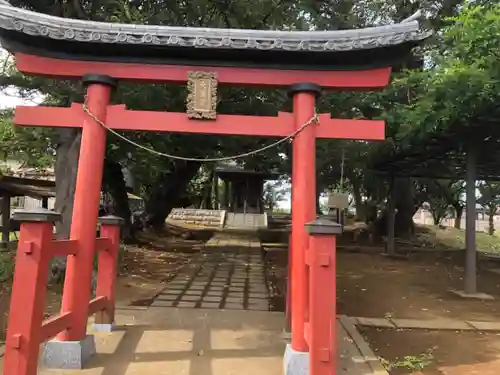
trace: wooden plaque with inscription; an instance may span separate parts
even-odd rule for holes
[[[212,120],[216,119],[217,93],[217,77],[216,73],[197,71],[189,72],[188,83],[187,112],[188,117],[194,119],[207,119]]]

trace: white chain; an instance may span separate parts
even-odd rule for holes
[[[109,128],[106,124],[95,116],[88,107],[86,101],[84,102],[83,107],[84,112],[87,113],[90,118],[99,124],[108,131],[123,140],[136,147],[156,155],[172,159],[179,160],[197,162],[210,162],[229,161],[254,155],[278,146],[287,141],[291,141],[307,127],[314,123],[319,123],[319,117],[315,112],[310,120],[305,123],[291,134],[273,143],[258,149],[245,153],[235,155],[230,157],[210,158],[200,159],[202,158],[195,158],[178,156],[160,152],[142,145],[141,145],[122,135],[113,129]]]

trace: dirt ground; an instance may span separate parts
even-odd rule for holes
[[[174,228],[167,228],[170,229],[161,236],[145,233],[140,235],[140,245],[129,245],[122,248],[119,275],[117,283],[116,297],[118,306],[148,306],[169,280],[173,278],[178,271],[184,267],[188,267],[192,256],[200,251],[205,241],[212,236],[211,232],[195,230],[186,231]],[[4,283],[0,288],[0,345],[5,334],[7,323],[10,300],[10,283]],[[59,312],[60,308],[62,285],[48,285],[45,314],[46,318]]]
[[[411,374],[426,375],[498,375],[500,367],[500,335],[471,332],[425,331],[404,331],[386,330],[371,328],[363,328],[361,332],[376,355],[382,357],[390,366],[406,361],[413,361],[414,365],[393,368],[388,372],[392,375]],[[431,354],[428,361],[422,370],[416,369],[419,363],[423,364],[423,355]]]
[[[403,259],[391,259],[380,254],[381,248],[365,252],[337,251],[337,303],[338,313],[353,316],[384,318],[390,316],[396,318],[427,319],[436,319],[441,318],[498,322],[500,318],[500,276],[480,270],[478,278],[479,291],[495,296],[495,301],[464,300],[450,293],[449,289],[462,289],[464,276],[462,252],[456,252],[443,255],[432,253],[418,253]],[[411,373],[431,375],[440,374],[454,375],[477,374],[486,375],[499,373],[500,365],[500,334],[484,334],[471,332],[380,330],[364,327],[362,331],[373,350],[389,363],[400,361],[406,356],[418,357],[428,351],[432,351],[432,358],[423,371],[412,372],[409,368],[399,368],[391,370],[391,375],[407,374]],[[285,305],[287,252],[285,248],[265,252],[268,283],[273,295],[273,306],[278,310],[283,310]]]

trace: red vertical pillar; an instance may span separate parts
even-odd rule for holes
[[[96,296],[99,297],[105,296],[107,300],[107,305],[105,310],[97,313],[95,317],[95,322],[94,329],[98,331],[103,331],[107,332],[111,331],[115,322],[115,298],[116,282],[120,241],[120,227],[124,221],[122,218],[114,216],[106,216],[99,219],[102,226],[101,233],[101,238],[106,238],[110,241],[110,245],[107,249],[100,252],[98,258],[98,272]]]
[[[292,246],[291,230],[289,234],[288,249],[287,279],[286,292],[286,322],[285,331],[287,334],[291,333],[291,283],[292,261]]]
[[[62,304],[62,313],[72,311],[72,317],[71,328],[57,336],[60,341],[79,341],[85,339],[88,314],[88,307],[91,294],[91,281],[96,239],[97,222],[100,198],[106,143],[106,130],[88,114],[84,114],[84,120],[81,143],[71,228],[71,239],[78,241],[79,248],[77,254],[68,257]],[[87,87],[87,105],[90,112],[99,120],[105,121],[107,108],[110,101],[111,90],[117,84],[113,78],[106,76],[89,74],[83,77],[83,82]]]
[[[292,244],[291,299],[292,306],[291,313],[292,340],[291,345],[293,350],[301,352],[307,352],[308,348],[305,338],[304,325],[307,313],[308,295],[307,271],[305,261],[305,254],[308,243],[308,236],[303,225],[316,219],[316,177],[315,158],[316,152],[315,123],[306,127],[293,141],[292,197]],[[293,99],[293,108],[295,128],[299,128],[312,119],[315,113],[316,98],[320,93],[321,89],[318,85],[309,83],[299,83],[290,87],[289,94]]]
[[[28,211],[19,211],[14,213],[13,219],[22,222],[19,242],[16,257],[14,277],[8,322],[5,356],[3,370],[3,375],[36,375],[40,342],[40,331],[43,319],[49,265],[51,257],[51,246],[53,227],[54,222],[60,219],[59,214],[43,209]]]
[[[336,369],[336,251],[336,236],[342,232],[342,226],[337,223],[324,219],[319,219],[305,225],[305,229],[310,234],[309,247],[306,258],[309,269],[310,280],[309,291],[309,320],[307,324],[309,351],[309,375],[336,375]]]

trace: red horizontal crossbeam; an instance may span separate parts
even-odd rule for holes
[[[79,79],[84,75],[90,73],[108,75],[117,79],[130,81],[183,83],[187,81],[189,71],[205,71],[217,73],[219,83],[244,86],[271,86],[278,87],[287,86],[301,82],[308,82],[318,84],[324,88],[337,89],[373,89],[388,86],[391,72],[391,67],[366,70],[322,71],[289,70],[234,67],[212,67],[152,64],[85,61],[58,59],[17,53],[15,54],[17,69],[26,74],[72,79]]]
[[[206,120],[190,120],[185,113],[127,110],[124,105],[108,106],[106,125],[111,128],[117,130],[194,133],[209,134],[285,137],[294,132],[293,114],[288,113],[280,113],[274,117],[266,116],[218,115],[216,121]],[[311,126],[316,126],[316,134],[317,138],[336,139],[379,140],[385,139],[385,122],[378,120],[331,119],[329,114],[321,114],[320,123]],[[74,104],[69,108],[45,107],[29,107],[21,106],[17,107],[14,120],[15,125],[32,126],[69,127],[81,127],[86,116],[81,104]]]
[[[78,242],[75,240],[57,240],[52,242],[52,256],[56,257],[61,256],[75,255],[77,253],[78,249]]]
[[[102,296],[101,297],[97,297],[91,300],[89,304],[88,314],[89,316],[94,314],[99,311],[106,309],[108,302],[107,298]]]
[[[59,333],[69,328],[71,323],[71,312],[67,312],[58,316],[45,320],[42,324],[40,334],[40,342],[44,342],[51,338],[56,336]]]

